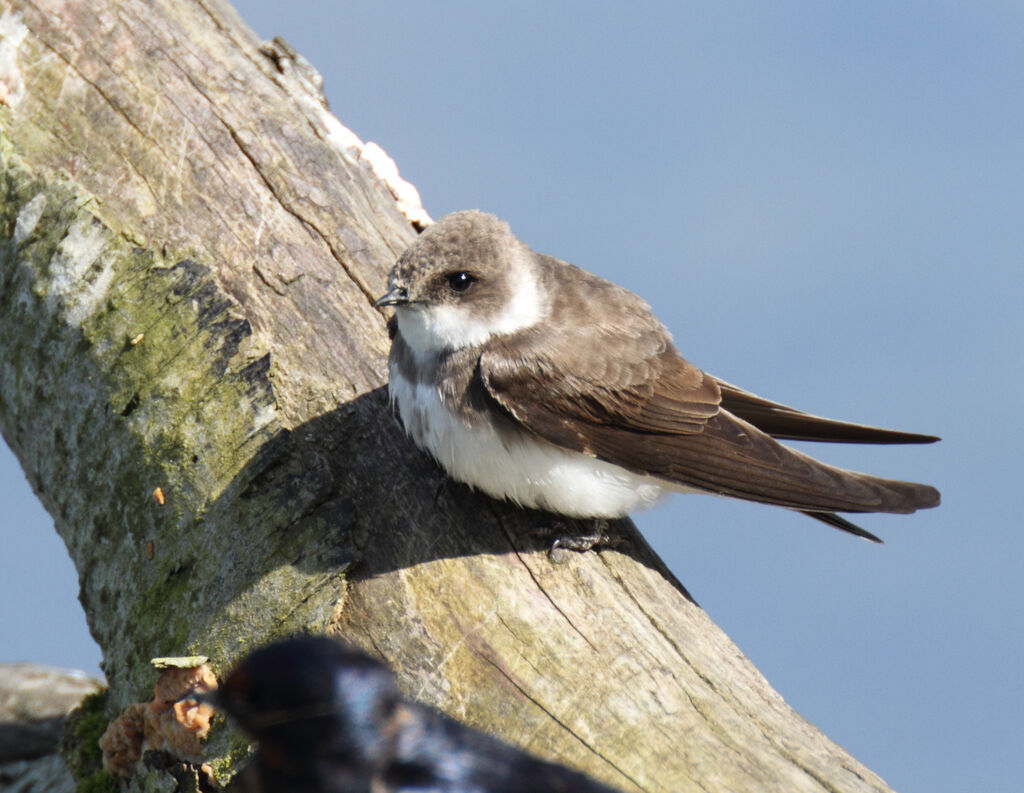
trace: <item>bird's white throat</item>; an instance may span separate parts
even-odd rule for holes
[[[548,304],[542,293],[534,269],[525,258],[521,258],[508,268],[508,278],[511,289],[507,303],[493,316],[479,316],[474,306],[457,303],[434,305],[414,304],[396,307],[396,317],[403,340],[419,362],[444,350],[455,350],[484,343],[493,336],[512,333],[533,326],[546,317]]]

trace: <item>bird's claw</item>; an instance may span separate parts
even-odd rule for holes
[[[561,518],[554,521],[552,525],[537,527],[529,532],[530,536],[549,544],[548,556],[557,562],[564,561],[566,552],[583,552],[608,548],[615,549],[630,546],[630,540],[622,534],[609,531],[609,520],[601,518],[578,520]]]

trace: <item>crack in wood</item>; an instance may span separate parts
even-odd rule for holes
[[[492,515],[505,535],[516,557],[523,566],[536,587],[545,597],[551,605],[562,617],[566,622],[584,641],[595,653],[600,654],[600,650],[575,624],[555,601],[542,584],[513,542],[511,533],[506,527],[498,514],[491,508]]]
[[[514,678],[494,660],[486,655],[474,651],[479,657],[494,668],[515,688],[528,700],[562,729],[576,740],[584,747],[633,784],[640,790],[650,793],[650,789],[643,785],[612,760],[600,752],[526,690],[516,682]]]

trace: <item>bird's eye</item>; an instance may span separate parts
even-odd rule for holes
[[[458,294],[464,292],[477,280],[471,275],[463,270],[458,272],[452,273],[447,276],[447,283],[450,289]]]

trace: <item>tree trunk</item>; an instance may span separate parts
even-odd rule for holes
[[[371,306],[394,259],[417,234],[353,136],[325,110],[313,71],[281,45],[264,47],[221,0],[9,0],[0,3],[0,179],[0,426],[75,560],[90,629],[104,651],[112,712],[150,695],[153,656],[204,654],[221,673],[242,653],[277,636],[304,630],[338,632],[387,660],[410,695],[542,756],[569,764],[625,791],[881,791],[885,784],[791,710],[686,593],[627,521],[630,549],[572,554],[557,564],[528,532],[544,519],[445,482],[442,472],[407,440],[388,407],[385,388],[388,341],[384,317]]]

